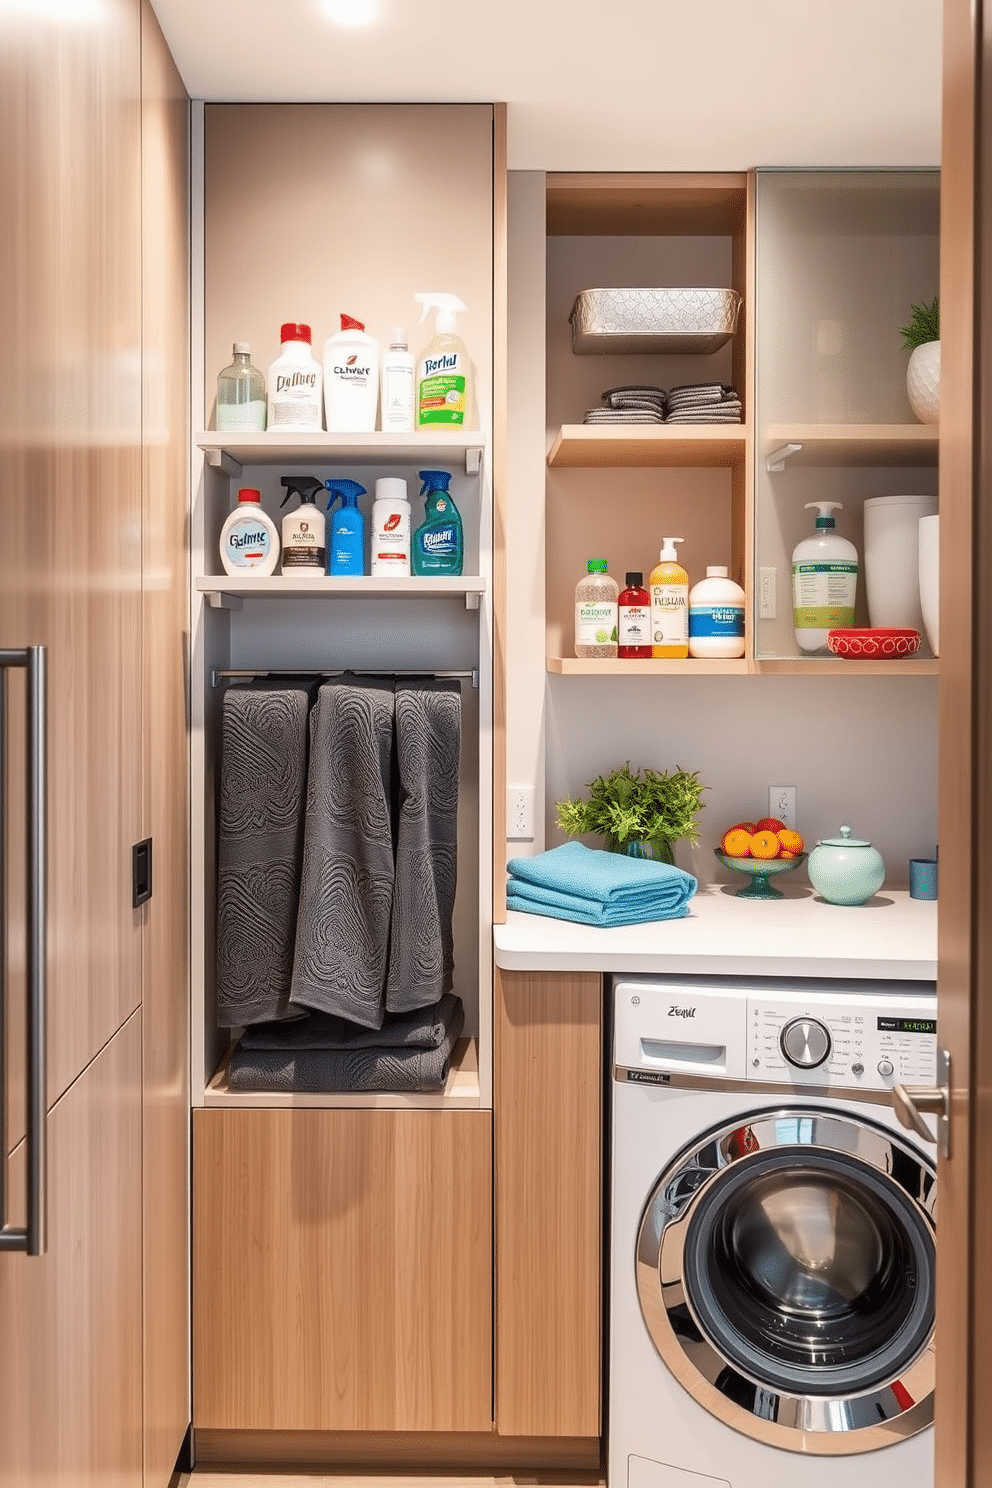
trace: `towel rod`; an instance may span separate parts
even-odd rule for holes
[[[474,689],[479,687],[479,670],[383,669],[361,667],[357,668],[322,668],[316,669],[287,667],[285,668],[233,670],[215,668],[211,670],[211,685],[218,688],[224,680],[251,680],[275,677],[336,677],[350,674],[370,676],[399,677],[428,677],[436,679],[470,679]]]

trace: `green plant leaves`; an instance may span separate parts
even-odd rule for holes
[[[558,826],[569,835],[594,834],[604,837],[608,850],[622,851],[630,841],[649,840],[655,843],[685,840],[694,845],[698,842],[697,817],[702,807],[701,794],[707,787],[699,783],[698,772],[689,772],[678,767],[671,773],[649,769],[632,771],[629,762],[607,774],[598,776],[587,786],[588,796],[585,800],[568,798],[556,803]]]
[[[900,328],[905,347],[911,349],[940,339],[939,314],[939,296],[935,295],[931,302],[923,304],[915,304],[911,306],[911,320],[907,326]]]

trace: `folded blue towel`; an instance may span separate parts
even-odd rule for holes
[[[688,912],[688,901],[698,888],[695,877],[672,865],[586,847],[579,842],[570,842],[540,855],[510,859],[508,864],[507,905],[510,909],[602,926],[613,926],[684,917]]]

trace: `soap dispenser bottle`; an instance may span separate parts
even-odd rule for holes
[[[652,654],[654,658],[681,659],[688,657],[688,573],[679,563],[675,544],[684,542],[682,538],[666,537],[663,541],[658,564],[653,568],[650,577]]]
[[[299,497],[301,505],[282,518],[282,572],[300,570],[324,572],[326,559],[325,533],[326,523],[324,514],[315,504],[313,498],[316,492],[323,492],[323,482],[311,476],[283,476],[280,481],[287,491],[280,506],[284,506],[294,495]]]
[[[856,546],[837,533],[833,511],[843,509],[839,501],[805,502],[806,509],[817,509],[814,535],[803,540],[795,547],[792,556],[794,627],[797,647],[806,654],[827,653],[827,633],[832,629],[853,627],[859,562]]]
[[[332,493],[327,505],[328,512],[340,498],[341,506],[331,515],[328,548],[328,573],[332,576],[361,576],[365,575],[364,560],[364,518],[358,506],[358,496],[366,494],[366,489],[357,482],[349,479],[331,479],[324,482],[325,488]]]

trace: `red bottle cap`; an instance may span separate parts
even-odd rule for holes
[[[239,502],[251,502],[260,503],[261,499],[260,491],[255,488],[240,488],[238,495]]]
[[[342,331],[355,329],[354,330],[365,331],[364,323],[348,315],[341,313],[340,318]]]
[[[312,342],[311,326],[301,323],[284,323],[281,327],[281,342],[294,341],[302,341],[308,343]]]

